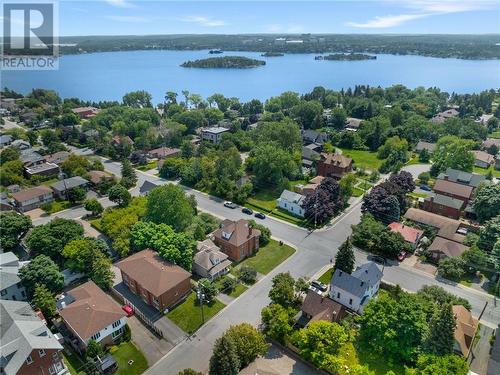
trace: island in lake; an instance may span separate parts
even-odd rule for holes
[[[243,68],[252,68],[264,65],[266,64],[265,61],[258,60],[245,57],[241,56],[225,56],[223,57],[215,57],[184,62],[179,66],[190,68],[236,68],[242,69]]]
[[[278,52],[266,52],[260,55],[263,57],[280,57],[284,56],[284,53]]]
[[[351,61],[370,60],[374,60],[378,57],[372,55],[368,55],[359,53],[352,53],[346,54],[340,53],[338,54],[331,54],[324,56],[323,55],[315,56],[315,60],[321,60],[342,61]]]

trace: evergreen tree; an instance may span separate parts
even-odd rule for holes
[[[52,293],[48,290],[46,286],[42,284],[37,284],[35,288],[33,300],[34,305],[41,310],[46,319],[51,319],[55,315],[56,311],[56,304],[55,300],[52,295]]]
[[[240,361],[237,354],[235,345],[231,339],[225,336],[222,336],[216,340],[214,347],[212,356],[210,360],[209,373],[211,375],[237,375],[239,371],[240,365]]]
[[[339,269],[350,274],[351,274],[354,269],[355,265],[355,258],[350,238],[348,237],[346,241],[340,246],[335,258],[334,269]]]
[[[428,335],[425,341],[425,348],[427,352],[440,356],[453,353],[454,339],[454,333],[456,325],[455,317],[453,313],[451,304],[444,304],[435,312],[433,317],[430,322],[429,327],[430,327]]]
[[[137,178],[135,170],[132,165],[128,159],[124,159],[122,162],[122,166],[121,171],[122,179],[120,183],[128,189],[129,188],[134,187],[137,182]]]

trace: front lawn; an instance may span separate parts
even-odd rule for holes
[[[373,152],[364,150],[341,149],[343,155],[352,158],[357,168],[362,168],[372,170],[370,171],[378,170],[383,161],[377,157],[377,152]]]
[[[333,275],[334,271],[333,267],[331,267],[318,278],[319,281],[323,283],[328,285],[330,282]]]
[[[269,213],[269,215],[280,219],[288,222],[295,225],[301,226],[305,226],[305,219],[295,216],[284,210],[280,208],[276,208],[273,212]]]
[[[273,211],[276,207],[277,203],[276,201],[280,196],[282,192],[282,188],[276,188],[272,189],[261,189],[257,191],[254,195],[248,198],[246,202],[248,207],[253,209],[260,210],[265,212],[269,212]],[[305,180],[295,180],[290,182],[289,188],[292,192],[297,184],[305,184],[308,182]]]
[[[251,267],[261,274],[267,274],[273,269],[293,254],[296,250],[291,247],[284,244],[280,246],[278,241],[274,240],[271,240],[267,245],[260,248],[255,255],[244,260],[238,264],[237,269],[243,266]]]
[[[116,346],[110,347],[110,352],[116,360],[118,365],[118,370],[114,373],[117,375],[140,375],[148,368],[148,364],[146,359],[141,351],[131,342],[124,342]],[[128,363],[131,359],[133,362],[130,366]]]
[[[42,204],[42,208],[48,215],[53,214],[60,211],[71,208],[71,204],[69,201],[63,200],[55,200],[51,202],[43,205]]]
[[[498,131],[493,132],[488,136],[491,138],[500,139],[500,130],[496,130]]]
[[[474,166],[473,168],[473,172],[479,174],[485,175],[487,174],[489,170],[491,170],[494,177],[500,178],[500,171],[493,168],[493,166],[489,166],[491,167],[487,169]]]
[[[238,297],[245,292],[248,288],[248,287],[243,284],[238,282],[233,290],[229,293],[226,291],[222,290],[221,284],[222,285],[223,280],[229,276],[225,276],[221,278],[216,282],[217,287],[221,293],[225,294],[231,297],[236,298]]]
[[[352,367],[358,364],[363,365],[367,365],[371,371],[373,371],[375,375],[385,375],[388,371],[392,371],[397,375],[404,375],[405,373],[404,365],[400,363],[391,363],[386,358],[363,347],[363,345],[349,343],[340,351],[345,353],[349,367]]]
[[[144,165],[137,166],[136,169],[137,169],[141,171],[147,171],[153,169],[157,167],[157,161],[152,161]]]
[[[188,334],[191,334],[197,330],[203,323],[202,321],[201,308],[197,300],[196,293],[192,292],[185,301],[166,314],[167,317]],[[203,303],[203,309],[205,322],[210,319],[226,306],[223,303],[215,299],[211,304]]]
[[[352,196],[355,197],[359,197],[363,195],[364,193],[364,191],[363,190],[356,187],[353,188]]]

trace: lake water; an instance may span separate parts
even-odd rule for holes
[[[229,52],[215,56],[239,55],[266,60],[266,66],[250,69],[206,69],[184,68],[179,66],[183,61],[210,57],[207,51],[134,51],[130,52],[114,52],[61,56],[58,71],[2,71],[2,86],[27,94],[33,88],[44,88],[56,90],[62,97],[77,97],[87,100],[120,100],[125,92],[145,89],[153,95],[154,103],[162,102],[165,91],[176,91],[181,97],[181,90],[188,90],[206,97],[214,93],[221,93],[229,97],[237,97],[244,101],[256,98],[263,100],[288,90],[304,93],[318,86],[339,90],[359,84],[385,87],[400,83],[412,88],[419,86],[429,87],[434,86],[448,92],[471,93],[491,88],[500,89],[500,60],[479,61],[411,56],[378,55],[376,60],[354,61],[314,61],[314,54],[288,54],[282,57],[261,57],[259,52]]]

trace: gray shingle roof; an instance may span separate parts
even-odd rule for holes
[[[434,194],[436,195],[432,198],[432,197],[428,197],[424,200],[429,201],[432,199],[435,203],[445,206],[454,208],[460,210],[462,207],[464,203],[462,200],[450,197],[440,194]]]
[[[80,176],[76,176],[74,177],[68,178],[57,182],[52,184],[51,186],[54,190],[59,191],[65,191],[65,189],[72,189],[76,187],[85,185],[89,183],[90,182]]]
[[[374,262],[368,262],[359,267],[351,274],[345,272],[338,269],[335,271],[331,281],[332,286],[334,286],[346,291],[355,296],[362,298],[365,294],[367,289],[373,286],[382,279],[382,273]]]
[[[466,172],[450,168],[448,168],[445,172],[438,175],[438,179],[444,179],[444,175],[448,176],[448,181],[450,181],[474,187],[478,186],[480,182],[484,181],[486,178],[486,176],[473,173]]]
[[[279,200],[285,200],[296,204],[301,205],[303,201],[306,197],[302,195],[285,189],[280,196]]]
[[[19,283],[20,279],[18,275],[21,266],[19,260],[15,254],[11,252],[6,253],[0,254],[0,290],[6,289],[10,287]]]
[[[0,333],[0,363],[4,370],[5,375],[15,375],[25,362],[27,358],[34,349],[62,349],[61,345],[45,325],[35,313],[28,303],[16,301],[0,300],[0,314],[1,318]]]

